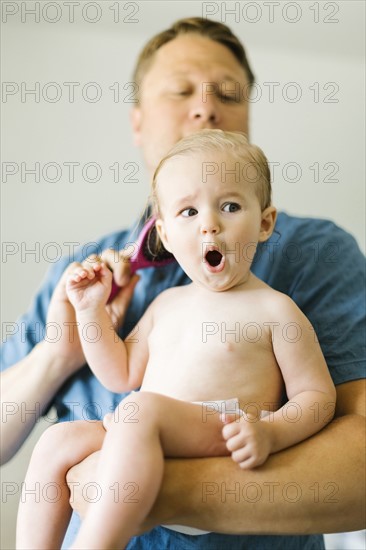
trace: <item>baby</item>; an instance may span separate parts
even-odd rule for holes
[[[241,469],[259,467],[272,454],[297,443],[319,431],[331,418],[328,407],[335,408],[335,389],[311,324],[290,298],[272,289],[251,273],[250,268],[257,244],[266,241],[273,233],[277,212],[271,204],[270,174],[266,158],[259,148],[249,143],[243,134],[207,129],[182,139],[160,163],[153,178],[152,197],[157,232],[165,248],[171,252],[193,282],[189,285],[170,289],[160,294],[143,315],[134,338],[121,341],[112,328],[112,321],[105,307],[110,295],[113,275],[102,261],[73,266],[67,282],[67,296],[75,309],[80,337],[86,360],[101,383],[114,393],[141,389],[132,393],[119,404],[113,416],[106,423],[81,421],[56,425],[46,431],[35,449],[25,481],[26,485],[56,483],[60,493],[57,501],[21,502],[18,516],[17,549],[60,549],[71,511],[65,478],[68,469],[101,448],[97,479],[101,497],[89,507],[72,549],[121,549],[138,533],[158,494],[163,475],[164,457],[201,457],[230,455]],[[98,323],[101,338],[93,342],[82,337],[87,323]],[[284,393],[289,400],[283,405]]]

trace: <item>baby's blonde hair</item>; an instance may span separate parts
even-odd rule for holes
[[[152,182],[151,197],[154,211],[156,215],[160,215],[159,203],[157,193],[157,184],[158,176],[162,168],[170,159],[192,153],[199,153],[201,154],[205,152],[226,153],[238,160],[243,168],[245,166],[245,172],[248,176],[247,181],[243,175],[243,180],[255,184],[255,189],[262,211],[266,208],[271,205],[271,181],[270,172],[267,159],[262,150],[255,145],[249,143],[246,134],[239,132],[230,132],[214,129],[205,129],[188,136],[179,141],[160,162],[155,171]]]

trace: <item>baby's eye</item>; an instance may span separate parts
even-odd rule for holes
[[[196,209],[194,208],[187,208],[180,212],[180,214],[184,217],[191,217],[197,214],[198,213]]]
[[[231,202],[229,203],[225,203],[222,208],[223,211],[226,212],[235,212],[241,209],[240,205],[236,203]]]

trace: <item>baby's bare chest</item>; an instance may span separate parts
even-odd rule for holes
[[[232,307],[220,308],[219,314],[214,307],[178,308],[170,316],[160,316],[149,336],[149,362],[145,377],[145,383],[153,383],[159,380],[159,386],[168,393],[184,399],[198,400],[208,395],[212,398],[223,397],[241,396],[245,393],[250,398],[264,393],[269,381],[278,387],[281,375],[273,352],[269,327],[264,319],[250,308],[233,307],[230,303]]]
[[[195,304],[191,301],[186,304],[179,303],[175,309],[173,304],[170,315],[162,314],[154,321],[154,326],[149,338],[150,354],[170,352],[201,353],[216,353],[223,357],[229,356],[232,358],[236,356],[240,357],[260,348],[272,350],[271,341],[271,324],[264,313],[252,303],[243,303],[233,300],[228,300],[227,303],[213,302],[204,306],[200,303]]]

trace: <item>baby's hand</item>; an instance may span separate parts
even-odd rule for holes
[[[222,431],[223,436],[226,441],[227,448],[231,453],[232,459],[237,462],[240,468],[245,469],[253,468],[264,463],[268,457],[271,451],[272,443],[271,432],[269,423],[257,419],[242,412],[239,420],[237,414],[226,414],[221,415],[221,419],[225,424]]]
[[[104,263],[95,258],[91,260],[86,261],[82,264],[76,264],[75,268],[68,276],[66,284],[66,290],[69,300],[74,307],[76,311],[83,311],[91,308],[95,309],[99,307],[104,307],[108,300],[111,291],[112,279],[112,272],[106,267]]]

